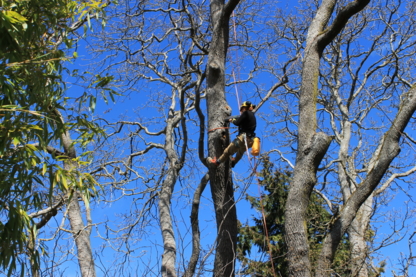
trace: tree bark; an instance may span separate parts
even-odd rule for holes
[[[370,195],[358,212],[357,215],[351,224],[347,231],[349,239],[351,252],[350,257],[351,262],[349,266],[353,275],[350,276],[363,277],[368,277],[368,271],[365,262],[368,252],[365,235],[369,226],[371,216],[373,199],[372,195]],[[342,134],[339,136],[340,140],[340,148],[338,156],[341,162],[338,165],[338,170],[339,182],[341,187],[344,204],[350,198],[352,193],[356,190],[355,184],[351,182],[351,178],[355,178],[355,172],[352,167],[353,161],[350,161],[349,153],[348,153],[351,135],[351,123],[348,119],[348,108],[344,105],[339,105],[343,115],[342,130]],[[349,174],[353,176],[348,176],[347,171],[349,169]]]
[[[95,269],[95,265],[92,253],[89,228],[84,224],[78,198],[77,192],[74,192],[68,206],[68,216],[70,223],[71,228],[77,249],[77,253],[78,261],[81,272],[82,277],[96,277]]]
[[[39,265],[35,263],[34,258],[29,254],[30,263],[30,267],[32,275],[32,277],[39,277]],[[29,253],[33,253],[35,249],[35,239],[36,235],[34,234],[35,230],[33,229],[31,229],[29,233],[29,239],[28,245]]]
[[[366,263],[366,259],[368,255],[368,250],[366,241],[365,236],[369,227],[372,210],[373,195],[370,195],[358,211],[357,215],[353,221],[347,231],[349,239],[351,255],[350,256],[351,260],[350,264],[351,272],[352,272],[351,276],[356,277],[368,277],[368,269]]]
[[[310,195],[316,182],[316,171],[331,142],[331,138],[322,133],[317,133],[312,140],[311,145],[304,151],[303,155],[298,154],[298,158],[296,164],[292,181],[290,185],[290,190],[286,204],[285,219],[285,236],[288,247],[289,272],[290,276],[311,276],[311,267],[309,259],[309,249],[307,237],[306,222],[306,210],[309,203]]]
[[[161,269],[163,277],[176,277],[175,262],[176,264],[176,245],[172,220],[170,213],[171,205],[171,199],[175,182],[176,182],[177,176],[176,171],[171,169],[162,185],[162,189],[159,195],[159,217],[160,225],[162,233],[163,240],[164,252],[162,258],[162,269]]]
[[[306,212],[309,201],[310,195],[316,183],[316,172],[319,165],[328,148],[331,141],[329,137],[322,133],[317,133],[316,107],[318,91],[319,61],[321,53],[318,48],[317,40],[314,39],[322,28],[321,25],[325,25],[329,16],[323,13],[321,8],[329,1],[324,1],[309,29],[304,63],[302,71],[302,82],[299,103],[299,114],[298,145],[296,163],[288,197],[286,204],[285,217],[285,234],[288,247],[288,256],[289,272],[290,276],[306,277],[311,276],[311,265],[309,259],[309,249],[307,237],[306,222]],[[325,22],[321,22],[323,16],[327,17]]]
[[[229,40],[229,20],[232,12],[240,0],[233,0],[229,1],[225,5],[223,0],[210,0],[210,11],[213,34],[209,50],[207,72],[207,91],[208,131],[220,127],[225,127],[224,122],[225,117],[232,114],[225,99],[225,63]],[[234,269],[236,253],[236,245],[238,229],[230,162],[226,161],[217,168],[211,168],[209,171],[211,191],[215,209],[217,228],[217,234],[216,249],[213,276],[234,276]],[[224,129],[218,129],[208,133],[208,152],[210,157],[219,157],[225,148],[229,143],[229,133],[224,131]]]

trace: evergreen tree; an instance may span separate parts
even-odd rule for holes
[[[255,225],[240,225],[238,240],[238,256],[244,268],[244,273],[254,276],[288,276],[287,251],[287,246],[285,242],[284,225],[284,211],[289,188],[289,183],[291,174],[288,170],[284,172],[273,169],[273,165],[266,156],[263,160],[263,168],[259,175],[259,183],[264,189],[266,193],[261,196],[261,199],[248,195],[247,198],[255,209],[260,212],[260,216],[253,219]],[[323,199],[315,193],[312,193],[307,213],[306,221],[311,259],[312,263],[316,261],[328,226],[332,217]],[[344,236],[343,240],[338,249],[332,268],[337,274],[337,276],[350,276],[350,270],[348,269],[349,249],[349,243],[347,237]],[[262,256],[259,261],[250,258],[251,251],[253,246],[257,246]],[[272,256],[273,266],[270,262]]]

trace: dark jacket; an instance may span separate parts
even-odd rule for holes
[[[253,137],[255,136],[256,124],[256,118],[253,112],[251,111],[244,111],[237,119],[233,121],[234,125],[238,126],[239,135],[242,133],[247,133],[245,134],[249,137]]]

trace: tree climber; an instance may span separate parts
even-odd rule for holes
[[[256,124],[256,119],[253,111],[255,107],[251,102],[245,100],[240,107],[240,111],[241,115],[238,117],[234,117],[228,120],[238,127],[238,135],[229,145],[224,151],[222,155],[218,159],[209,157],[208,156],[207,161],[209,166],[217,166],[221,163],[225,161],[231,156],[236,153],[235,158],[232,158],[232,167],[234,167],[242,157],[247,149],[246,144],[248,148],[251,148],[253,144],[253,140],[255,136]]]

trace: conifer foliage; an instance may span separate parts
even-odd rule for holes
[[[289,187],[291,172],[276,170],[268,157],[263,157],[263,167],[259,175],[259,184],[265,191],[261,198],[254,196],[247,195],[247,198],[255,210],[258,211],[258,215],[253,218],[254,225],[248,224],[241,225],[239,229],[238,246],[238,256],[244,268],[244,272],[248,275],[255,276],[288,276],[288,267],[286,254],[288,250],[285,242],[284,225],[285,220],[284,213]],[[317,193],[312,193],[309,206],[307,212],[307,226],[311,260],[313,262],[317,259],[325,234],[332,217],[323,199]],[[332,266],[332,270],[337,273],[337,276],[350,276],[350,270],[348,269],[349,249],[349,240],[345,237],[340,245]],[[253,246],[257,247],[260,254],[260,258],[254,259]],[[270,261],[271,256],[273,260],[273,267]],[[267,230],[264,229],[266,224]]]

